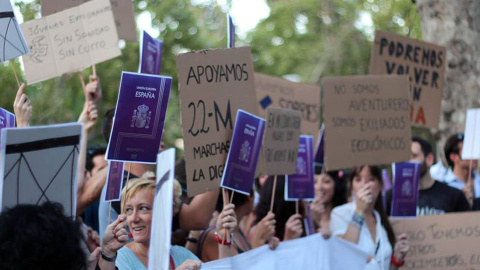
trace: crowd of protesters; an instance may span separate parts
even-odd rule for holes
[[[297,207],[294,202],[286,202],[282,196],[275,196],[271,212],[272,189],[277,194],[283,194],[285,177],[279,175],[275,186],[273,176],[263,176],[258,179],[250,195],[235,194],[231,203],[223,203],[220,189],[189,198],[186,195],[186,182],[185,163],[183,159],[177,163],[173,206],[172,239],[169,264],[171,269],[201,269],[201,263],[233,256],[268,244],[273,251],[281,242],[307,236],[303,219],[311,213],[316,232],[322,234],[324,238],[338,237],[355,244],[370,255],[367,262],[367,269],[398,269],[404,264],[409,245],[406,235],[394,231],[388,220],[392,198],[392,189],[382,195],[383,180],[380,166],[361,166],[343,171],[326,171],[321,167],[315,167],[315,198],[311,203],[303,202]],[[60,204],[49,202],[39,206],[21,205],[3,211],[0,217],[0,269],[147,269],[155,190],[155,165],[134,163],[125,167],[124,186],[121,202],[113,203],[111,208],[99,198],[106,192],[105,185],[108,167],[105,157],[105,146],[88,147],[88,133],[96,123],[101,121],[107,145],[112,126],[115,110],[111,109],[100,120],[95,105],[101,101],[101,89],[99,77],[92,76],[84,88],[85,102],[79,121],[84,124],[83,137],[79,159],[76,217],[66,217]],[[470,162],[462,159],[463,134],[455,134],[447,140],[444,149],[447,166],[440,163],[434,164],[435,157],[431,145],[423,138],[413,137],[411,145],[411,160],[421,164],[421,169],[417,215],[440,215],[445,213],[478,210],[480,206],[480,177],[476,172],[477,163],[473,161],[473,170],[469,170]],[[22,85],[18,90],[14,105],[17,127],[28,127],[32,112],[32,107]]]

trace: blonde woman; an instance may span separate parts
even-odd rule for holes
[[[122,195],[122,214],[116,222],[120,224],[126,223],[130,230],[133,241],[123,246],[116,238],[117,234],[123,234],[124,227],[119,226],[109,226],[104,235],[102,251],[106,257],[115,261],[115,265],[120,269],[146,270],[148,267],[148,255],[151,231],[151,227],[155,190],[155,181],[151,180],[153,175],[152,173],[147,173],[139,179],[133,179],[128,182],[128,187],[124,188]],[[182,270],[189,269],[200,269],[201,263],[195,255],[183,247],[176,246],[172,246],[170,250],[170,269]],[[222,224],[223,230],[231,230],[235,228],[237,224],[233,205],[227,205],[221,214],[223,222]],[[229,256],[229,251],[223,246],[219,245],[220,255]]]

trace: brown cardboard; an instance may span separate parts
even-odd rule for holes
[[[302,115],[301,134],[310,135],[314,136],[314,141],[316,141],[320,126],[320,86],[300,83],[296,83],[280,78],[255,73],[255,81],[256,93],[260,117],[265,118],[266,116],[266,108],[271,107],[290,109],[300,111]]]
[[[84,68],[116,57],[121,54],[118,44],[118,38],[109,0],[94,0],[73,8],[59,12],[41,19],[25,22],[21,26],[30,49],[30,53],[22,58],[25,68],[26,80],[30,84],[59,76],[65,73],[80,71]]]
[[[135,15],[133,1],[129,0],[111,0],[111,4],[114,17],[117,28],[119,38],[129,41],[136,42],[137,38]],[[42,9],[41,9],[43,17],[77,6],[91,0],[41,0]]]
[[[187,180],[188,195],[193,196],[211,190],[218,189],[226,159],[235,122],[237,110],[242,109],[253,114],[258,115],[255,96],[253,64],[251,60],[251,51],[249,47],[240,47],[240,48],[208,50],[181,54],[176,57],[177,63],[184,144]]]
[[[430,43],[424,42],[387,32],[380,31],[376,31],[370,66],[370,74],[386,74],[409,75],[410,87],[411,108],[410,117],[412,125],[433,128],[437,128],[439,123],[441,108],[441,103],[445,77],[446,48]]]
[[[465,212],[463,213],[455,213],[440,215],[424,216],[413,219],[391,219],[390,221],[397,236],[403,233],[407,234],[410,248],[405,261],[405,265],[400,269],[419,269],[430,270],[449,269],[453,270],[476,269],[480,269],[480,212]]]
[[[331,77],[322,79],[323,89],[323,97],[325,133],[325,161],[327,170],[339,169],[362,165],[378,165],[410,160],[411,128],[409,114],[408,79],[404,76],[371,75],[373,76]]]
[[[277,175],[294,174],[296,170],[296,162],[298,153],[299,139],[302,120],[302,116],[301,112],[292,110],[268,107],[267,110],[266,125],[263,143],[263,149],[266,173],[269,175]]]

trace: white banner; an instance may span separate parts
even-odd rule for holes
[[[365,270],[368,254],[360,250],[353,244],[345,241],[336,237],[332,237],[325,241],[319,233],[310,236],[294,240],[283,242],[273,251],[269,249],[266,245],[242,254],[232,257],[210,262],[202,265],[201,270],[238,270],[242,269],[259,270],[281,270],[302,269],[317,270],[346,269],[353,270],[358,269]]]

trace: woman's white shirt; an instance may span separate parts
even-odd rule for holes
[[[382,226],[380,216],[378,212],[374,210],[374,215],[376,219],[376,239],[374,243],[372,237],[367,225],[365,224],[361,227],[359,239],[357,245],[362,250],[373,256],[373,258],[367,265],[365,269],[368,270],[386,270],[390,269],[392,250],[385,228]],[[345,234],[351,221],[356,208],[354,201],[334,208],[331,214],[330,229],[335,236],[341,235]]]

